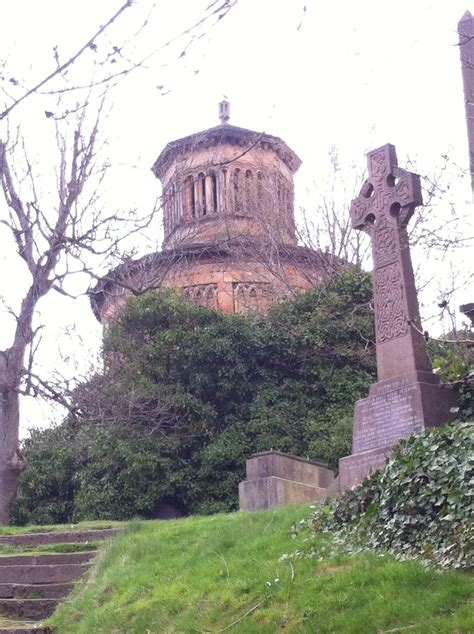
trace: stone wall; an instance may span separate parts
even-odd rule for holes
[[[185,158],[178,158],[172,162],[163,176],[164,208],[164,249],[171,248],[209,240],[220,241],[247,235],[271,237],[281,244],[296,245],[293,202],[294,197],[292,172],[274,151],[256,146],[242,156],[241,148],[226,144],[215,147],[190,151]]]
[[[320,262],[315,259],[312,264],[297,257],[292,261],[280,261],[272,267],[272,263],[236,253],[233,257],[214,256],[205,258],[178,258],[171,266],[157,258],[154,264],[145,262],[143,268],[138,267],[135,273],[131,270],[126,279],[126,286],[146,289],[150,286],[179,288],[184,296],[198,304],[215,308],[227,313],[242,312],[247,310],[266,311],[270,305],[281,297],[292,296],[296,293],[317,286],[325,276],[325,272]],[[97,304],[98,317],[105,326],[116,317],[130,292],[120,284],[107,283],[101,291],[101,297]],[[296,255],[300,251],[295,249]]]

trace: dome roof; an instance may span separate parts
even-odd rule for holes
[[[208,148],[222,144],[228,144],[248,148],[259,145],[264,148],[273,150],[292,172],[296,172],[301,165],[301,161],[294,151],[280,138],[261,132],[262,133],[224,123],[215,127],[178,139],[167,144],[153,165],[152,171],[158,178],[162,179],[168,167],[177,156],[185,154],[197,149]]]

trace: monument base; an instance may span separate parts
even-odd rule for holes
[[[393,446],[401,439],[423,430],[428,427],[438,426],[455,418],[450,409],[456,405],[456,392],[440,386],[438,377],[431,372],[417,372],[410,375],[387,380],[371,385],[368,398],[357,401],[355,405],[353,432],[353,455],[342,458],[339,463],[340,490],[342,491],[358,484],[370,473],[382,467]]]
[[[326,464],[303,459],[289,454],[271,450],[266,452],[253,455],[246,463],[247,480],[239,484],[239,502],[241,510],[254,511],[286,505],[323,500],[327,497],[327,490],[334,480],[334,474]]]
[[[358,484],[367,476],[371,473],[382,468],[386,459],[391,453],[393,445],[391,445],[344,457],[339,460],[339,485],[340,493]]]
[[[326,489],[321,488],[273,476],[250,481],[244,481],[239,484],[239,505],[241,510],[254,511],[293,504],[317,501],[326,499]]]

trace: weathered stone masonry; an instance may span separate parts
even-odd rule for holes
[[[294,192],[293,177],[302,162],[280,138],[229,125],[229,104],[225,101],[220,104],[221,125],[168,143],[151,168],[162,184],[164,238],[162,251],[123,264],[103,278],[91,292],[91,304],[96,316],[105,326],[117,315],[130,292],[141,292],[149,288],[176,287],[187,297],[199,305],[206,305],[229,313],[250,310],[265,311],[276,299],[316,286],[333,266],[329,258],[314,250],[298,246],[294,218]]]

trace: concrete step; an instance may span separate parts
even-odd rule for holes
[[[39,565],[12,565],[0,567],[0,583],[29,584],[55,584],[73,581],[82,576],[89,568],[89,564],[70,564],[48,565]]]
[[[68,564],[79,564],[91,562],[95,555],[95,551],[83,551],[85,552],[63,553],[52,553],[38,554],[0,555],[0,581],[1,579],[1,568],[4,566],[18,565],[17,566],[47,565]]]
[[[69,595],[74,587],[74,583],[68,583],[34,584],[0,583],[0,598],[21,598],[25,599],[38,598],[63,598]]]
[[[18,619],[25,619],[35,621],[39,621],[52,615],[58,604],[61,599],[0,599],[0,612],[4,615],[13,616]]]
[[[0,544],[8,544],[26,547],[31,546],[66,543],[80,543],[108,539],[113,537],[122,529],[114,528],[102,529],[83,531],[48,532],[42,533],[34,533],[11,535],[0,535]]]

